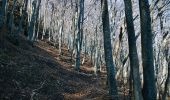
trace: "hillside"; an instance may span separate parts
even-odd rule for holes
[[[170,0],[87,0],[0,0],[0,100],[170,100],[170,16]]]
[[[58,55],[58,50],[47,43],[43,41],[36,42],[34,46],[30,45],[23,36],[20,42],[19,47],[13,44],[6,39],[5,40],[5,49],[1,49],[0,58],[0,99],[3,100],[61,100],[65,99],[72,100],[78,99],[79,100],[88,99],[97,100],[102,99],[108,95],[108,91],[104,86],[105,80],[105,76],[98,77],[92,74],[84,69],[84,72],[76,72],[72,66],[72,62],[68,59],[69,57],[68,51],[63,49],[64,51],[63,55],[61,56]]]

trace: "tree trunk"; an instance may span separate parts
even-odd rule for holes
[[[107,71],[108,82],[109,88],[109,93],[111,97],[111,99],[117,100],[118,99],[118,95],[116,82],[115,75],[115,69],[114,69],[115,67],[113,63],[112,47],[111,44],[110,30],[109,19],[108,4],[107,0],[101,0],[102,14],[103,31],[104,47],[105,59]]]
[[[143,88],[143,96],[145,100],[156,100],[156,89],[155,80],[154,71],[153,56],[153,52],[152,37],[151,24],[151,20],[150,13],[149,4],[148,0],[139,0],[140,17],[141,29],[141,38],[142,50],[142,54],[143,70],[144,83]]]
[[[7,21],[3,19],[6,19],[6,10],[7,2],[9,1],[5,0],[2,0],[2,8],[0,10],[0,18],[1,16],[0,21],[0,29],[1,29],[3,25],[3,24]]]
[[[45,6],[46,7],[42,9],[45,9],[43,13],[44,13],[43,22],[44,22],[43,25],[43,31],[42,35],[41,40],[43,40],[46,32],[47,26],[46,27],[47,20],[46,15],[47,17],[47,8],[49,1],[48,0],[44,0],[45,3],[46,1]]]
[[[18,35],[22,32],[23,28],[24,21],[24,17],[27,16],[26,12],[28,1],[29,0],[25,0],[21,2],[23,2],[22,8],[21,6],[22,13],[21,14],[21,18],[19,23],[19,27],[17,31],[17,35]]]
[[[130,67],[132,71],[131,71],[133,78],[132,76],[133,80],[133,89],[134,89],[133,93],[135,98],[133,99],[137,100],[141,100],[143,99],[141,89],[140,75],[139,72],[139,63],[137,51],[136,45],[135,32],[134,27],[133,20],[132,5],[131,0],[124,0],[125,8],[125,13],[127,26],[128,38],[129,49],[130,65],[132,67]]]
[[[80,8],[79,6],[80,9],[78,21],[78,30],[76,42],[76,61],[75,68],[78,72],[80,70],[80,66],[81,62],[80,57],[82,44],[83,36],[83,29],[84,15],[84,0],[80,0],[79,2],[81,2],[79,4]]]
[[[37,3],[38,3],[36,9],[35,22],[35,24],[34,33],[35,31],[34,35],[33,40],[36,40],[37,39],[38,29],[38,24],[40,20],[38,20],[40,11],[41,1],[42,0],[38,0]]]
[[[34,31],[36,18],[36,9],[37,1],[35,0],[32,2],[33,8],[33,12],[31,18],[31,20],[29,26],[28,34],[28,38],[31,43],[33,43],[34,39],[33,40],[34,35]]]
[[[163,96],[162,100],[168,100],[166,99],[167,97],[169,91],[170,93],[170,61],[168,64],[168,75],[165,83],[165,87]]]
[[[17,0],[14,0],[13,3],[13,7],[11,12],[10,13],[10,17],[8,25],[9,31],[10,29],[10,34],[13,34],[14,22],[14,12],[17,2]]]

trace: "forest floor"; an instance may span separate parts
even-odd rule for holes
[[[19,45],[14,44],[14,40],[8,37],[10,36],[3,35],[8,32],[5,29],[0,31],[0,100],[109,100],[109,95],[108,90],[109,90],[106,84],[106,72],[103,71],[96,76],[93,71],[93,67],[87,58],[81,68],[80,72],[74,71],[74,65],[75,61],[71,60],[71,55],[66,47],[62,48],[62,52],[59,56],[59,50],[55,47],[44,41],[39,41],[34,43],[34,45],[31,45],[24,36],[20,36]],[[121,100],[125,99],[124,92],[118,93],[122,96]],[[119,88],[119,91],[125,91]]]
[[[109,98],[108,93],[108,89],[105,84],[106,82],[106,74],[101,74],[97,76],[92,73],[93,68],[91,68],[88,64],[84,64],[80,72],[75,71],[73,66],[74,62],[70,60],[69,52],[64,48],[62,51],[62,55],[59,55],[59,51],[55,48],[47,43],[43,41],[36,42],[33,46],[28,43],[24,37],[22,37],[18,46],[15,45],[11,42],[6,39],[5,40],[4,48],[0,50],[0,100],[106,100]]]

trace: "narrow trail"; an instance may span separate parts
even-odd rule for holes
[[[51,46],[47,43],[42,41],[36,42],[33,48],[25,39],[23,39],[20,45],[16,46],[7,41],[6,42],[6,49],[0,53],[0,99],[3,100],[100,100],[107,99],[108,95],[108,90],[105,84],[105,80],[106,80],[105,76],[101,77],[96,76],[90,72],[86,71],[78,72],[74,71],[74,67],[72,65],[75,63],[71,61],[70,62],[69,53],[65,48],[62,49],[63,53],[62,56],[60,56],[57,49]],[[85,69],[86,65],[83,65]],[[90,66],[89,69],[93,69]]]

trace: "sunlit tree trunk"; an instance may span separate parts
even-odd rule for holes
[[[62,42],[63,32],[63,27],[64,21],[62,19],[59,31],[59,53],[60,55],[62,51],[61,50],[62,46]]]
[[[99,39],[98,34],[97,30],[98,32],[97,27],[96,25],[95,36],[94,35],[95,39],[95,59],[94,63],[95,61],[94,66],[94,71],[97,76],[97,72],[99,71],[99,49],[100,51],[99,46],[99,42],[98,37]]]
[[[52,8],[51,7],[52,10],[50,23],[50,31],[49,29],[50,33],[49,31],[49,37],[48,41],[51,41],[51,39],[53,32],[53,26],[54,22],[53,24],[54,18],[54,4],[53,3],[51,4]]]
[[[43,21],[43,31],[42,35],[41,40],[43,40],[46,32],[47,26],[46,27],[47,20],[46,16],[47,18],[47,12],[48,0],[43,1],[45,2],[45,8],[41,8],[44,9],[43,12],[44,10],[43,14],[44,12]]]
[[[166,97],[170,96],[170,54],[169,56],[170,50],[170,44],[169,45],[168,43],[170,43],[170,42],[169,40],[168,42],[167,40],[167,44],[165,48],[164,53],[167,63],[168,67],[168,71],[167,75],[168,73],[167,78],[165,82],[164,92],[162,98],[162,100],[167,100],[168,98]]]
[[[170,93],[170,61],[169,60],[168,67],[168,74],[165,84],[164,93],[162,97],[162,100],[167,100],[167,97]],[[169,91],[169,93],[169,94],[168,93]]]
[[[41,12],[39,12],[39,20],[37,24],[37,33],[36,31],[37,35],[36,33],[36,39],[39,39],[39,35],[40,29],[41,20],[42,16],[41,18]]]
[[[76,21],[76,16],[77,12],[75,10],[75,14],[72,19],[72,25],[73,39],[72,43],[71,56],[71,60],[72,62],[73,58],[75,47],[75,38],[76,28],[76,24],[75,19]]]

